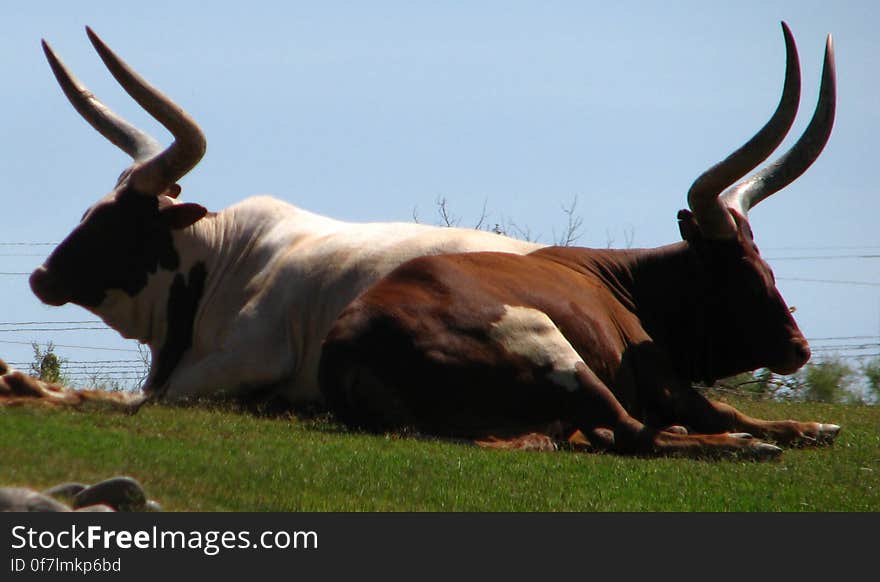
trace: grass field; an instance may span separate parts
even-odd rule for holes
[[[260,418],[228,411],[149,406],[133,417],[102,411],[83,412],[22,408],[0,409],[0,484],[43,488],[66,481],[94,482],[123,473],[138,478],[166,510],[179,511],[880,511],[880,407],[735,401],[736,405],[755,416],[836,422],[844,428],[834,447],[787,450],[780,461],[766,463],[626,458],[607,454],[545,453],[493,451],[452,443],[349,433],[326,422]]]

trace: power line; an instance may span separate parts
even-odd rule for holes
[[[60,243],[48,242],[0,242],[0,246],[56,246]]]
[[[64,371],[70,370],[70,371],[86,373],[85,371],[112,374],[125,374],[137,372],[142,372],[148,369],[147,366],[136,366],[128,365],[120,367],[115,367],[111,368],[103,367],[75,366],[68,366],[63,361],[61,366]]]
[[[61,347],[71,349],[83,349],[107,351],[129,352],[140,353],[137,349],[112,348],[102,347],[74,345],[56,344],[52,343],[54,347]],[[0,340],[0,343],[5,344],[32,345],[32,342],[4,340]]]
[[[796,246],[774,247],[766,247],[762,250],[777,251],[831,251],[854,250],[869,250],[880,249],[880,245],[866,245],[862,246],[850,245],[808,246]]]
[[[65,373],[69,372],[79,374],[98,374],[107,375],[132,374],[146,371],[146,366],[131,366],[124,368],[92,368],[85,366],[61,366]]]
[[[0,326],[39,325],[46,325],[50,324],[54,325],[67,324],[98,324],[103,323],[99,320],[80,320],[78,321],[36,321],[14,322],[0,322]]]
[[[117,376],[104,374],[74,373],[64,373],[64,375],[73,378],[94,378],[97,380],[105,379],[112,380],[143,380],[143,376]]]
[[[870,254],[854,255],[824,255],[802,256],[780,257],[769,257],[765,259],[768,261],[783,261],[790,260],[794,261],[817,260],[857,259],[876,259],[880,258],[880,254]]]
[[[72,364],[79,364],[96,365],[98,366],[110,364],[110,365],[117,364],[144,364],[143,360],[133,359],[105,360],[71,360],[63,359],[62,363],[65,365]],[[32,361],[7,361],[7,364],[14,366],[27,366],[33,363]]]
[[[108,327],[81,327],[42,328],[40,327],[12,328],[0,329],[0,333],[28,332],[63,331],[76,331],[87,330],[110,331],[115,331]]]
[[[880,339],[880,336],[872,335],[864,335],[860,336],[850,336],[828,337],[807,338],[809,342],[818,341],[829,341],[848,340],[871,339]]]
[[[63,370],[82,371],[100,371],[110,373],[117,373],[140,372],[149,369],[149,362],[142,362],[138,364],[122,364],[118,365],[104,364],[95,365],[83,364],[71,365],[65,360],[61,358],[60,365]]]
[[[811,348],[811,351],[816,352],[843,351],[856,351],[876,348],[880,347],[880,343],[872,343],[868,344],[856,344],[832,346],[816,346]]]
[[[786,281],[806,282],[830,284],[852,285],[861,286],[873,286],[880,287],[880,282],[855,281],[849,280],[816,279],[810,278],[784,277],[777,277],[777,280]]]

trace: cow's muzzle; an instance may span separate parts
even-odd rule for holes
[[[54,306],[60,306],[66,304],[70,299],[59,279],[43,266],[41,266],[34,270],[29,279],[30,287],[34,293],[43,303]]]
[[[791,342],[788,355],[784,361],[775,366],[770,367],[771,371],[777,374],[784,375],[793,374],[806,364],[809,360],[811,356],[811,352],[808,341],[804,338],[800,338]]]

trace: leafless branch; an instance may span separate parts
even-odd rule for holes
[[[151,353],[147,346],[143,344],[137,343],[138,356],[142,365],[142,369],[139,374],[140,377],[138,381],[139,387],[143,387],[149,375],[151,364]]]
[[[510,219],[503,228],[503,232],[509,236],[531,242],[536,242],[540,235],[533,235],[530,227],[521,227]]]
[[[452,215],[448,207],[448,203],[446,197],[438,197],[436,201],[437,210],[441,220],[441,226],[454,227],[458,226],[461,220],[460,217]]]
[[[635,235],[635,228],[631,225],[627,225],[624,229],[623,237],[624,235],[625,248],[630,249],[633,247]]]
[[[633,248],[635,236],[635,230],[632,225],[628,225],[623,228],[624,248],[629,249]],[[610,229],[606,229],[606,248],[614,248],[615,238],[614,234]]]
[[[484,200],[481,213],[474,227],[475,230],[481,230],[485,221],[487,217],[487,200],[485,197]]]
[[[566,226],[564,231],[560,237],[554,237],[554,244],[561,246],[573,246],[582,235],[581,231],[583,222],[583,218],[576,214],[576,209],[578,200],[577,196],[574,196],[569,206],[562,205],[562,209],[566,217]]]

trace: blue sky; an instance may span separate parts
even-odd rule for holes
[[[5,202],[0,243],[60,242],[90,204],[109,190],[129,160],[82,121],[65,100],[45,63],[38,41],[44,36],[79,77],[112,108],[164,141],[168,136],[113,83],[82,30],[87,23],[135,68],[181,104],[199,121],[208,137],[207,157],[182,183],[185,198],[218,210],[251,194],[269,193],[314,211],[353,221],[410,220],[415,212],[423,222],[436,222],[435,200],[443,196],[464,226],[475,222],[485,203],[489,223],[514,223],[549,243],[565,226],[561,207],[577,197],[584,246],[654,246],[679,240],[675,216],[694,177],[750,137],[767,120],[778,100],[785,68],[780,19],[789,22],[799,46],[803,76],[801,115],[784,147],[800,134],[815,105],[825,34],[834,33],[839,85],[837,124],[826,151],[806,175],[750,213],[756,236],[808,338],[855,337],[838,345],[880,343],[880,258],[859,258],[879,254],[876,136],[880,135],[878,76],[880,10],[875,2],[766,1],[762,2],[211,2],[175,2],[21,2],[5,8],[0,53],[3,142],[0,158],[0,184]],[[126,349],[135,347],[112,332],[91,330],[38,332],[8,323],[39,321],[81,321],[95,318],[79,307],[43,307],[30,292],[24,275],[0,275],[0,357],[13,362],[30,360],[29,341]],[[0,245],[0,273],[28,272],[41,262],[51,246]],[[131,353],[58,348],[70,360],[129,358]],[[871,285],[814,282],[799,279],[863,282]],[[816,348],[836,344],[818,339]]]

